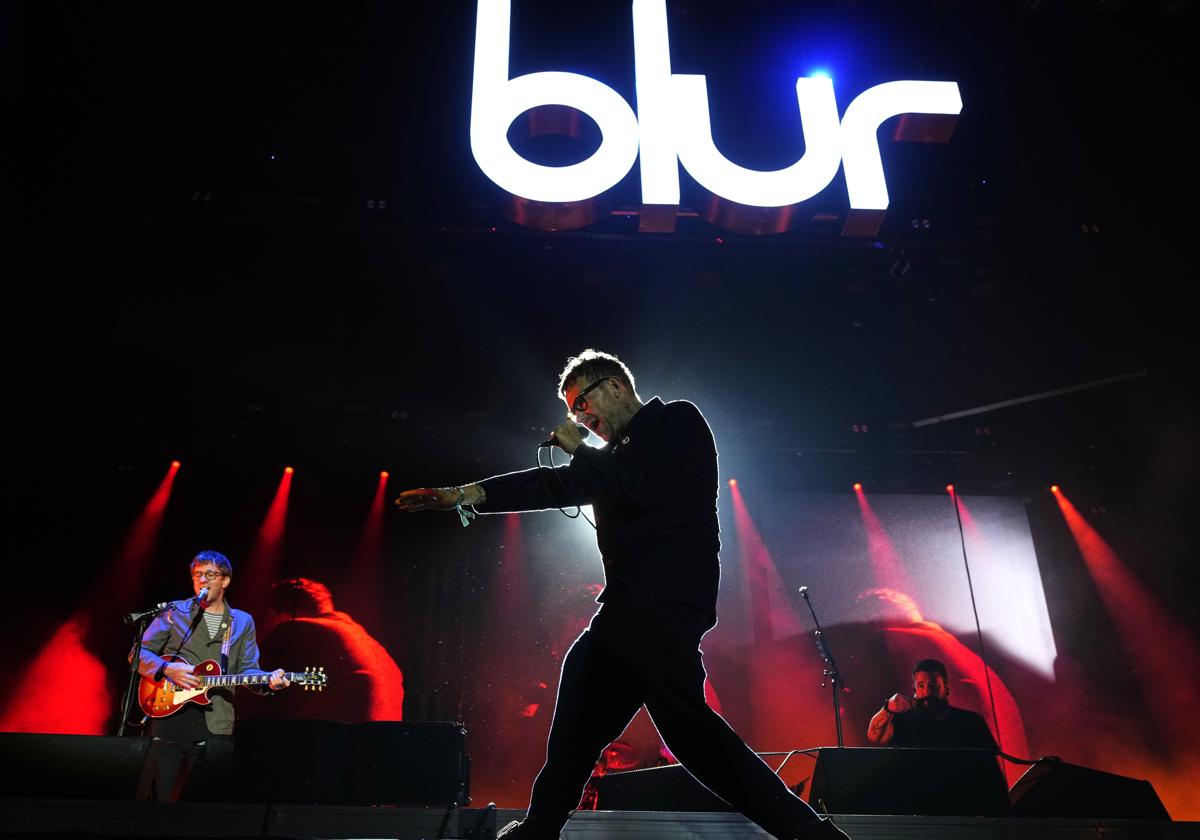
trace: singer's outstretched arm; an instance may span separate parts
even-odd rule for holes
[[[572,476],[570,466],[561,466],[553,469],[544,467],[508,473],[458,487],[434,488],[421,488],[404,491],[395,501],[397,508],[409,512],[424,510],[454,510],[458,505],[486,507],[485,513],[524,512],[565,508],[592,503],[592,493]]]
[[[460,486],[437,488],[419,488],[407,490],[401,493],[394,503],[399,509],[409,512],[424,510],[452,510],[460,504],[470,506],[481,504],[486,501],[486,493],[479,484],[474,483]]]

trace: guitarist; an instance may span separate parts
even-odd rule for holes
[[[232,608],[224,597],[232,576],[232,565],[226,556],[216,551],[200,551],[189,564],[195,597],[175,602],[149,625],[141,640],[139,671],[143,677],[158,681],[166,678],[182,688],[198,688],[202,679],[193,673],[193,666],[209,659],[219,662],[223,674],[268,674],[259,667],[259,654],[253,618],[246,612]],[[152,719],[146,733],[154,739],[146,759],[138,789],[138,799],[177,800],[190,772],[211,771],[213,760],[231,759],[234,718],[234,688],[209,688],[209,706],[188,702],[170,716]],[[270,673],[269,689],[249,689],[264,694],[289,686],[282,668]],[[165,659],[172,655],[185,659],[188,664]],[[201,788],[211,792],[212,786],[204,783]]]

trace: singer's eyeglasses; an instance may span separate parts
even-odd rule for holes
[[[583,413],[589,408],[589,402],[585,397],[589,392],[608,380],[611,377],[604,377],[589,385],[581,391],[575,398],[572,404],[572,409],[575,414]]]
[[[210,581],[218,577],[223,577],[224,573],[218,570],[209,570],[201,572],[193,572],[191,576],[194,580],[202,580]]]

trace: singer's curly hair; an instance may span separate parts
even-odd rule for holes
[[[559,394],[563,395],[579,377],[591,381],[604,377],[613,377],[624,383],[636,396],[636,386],[634,376],[627,366],[617,356],[592,349],[586,349],[580,353],[569,358],[559,378]]]
[[[224,576],[232,576],[232,567],[228,558],[223,554],[219,552],[210,550],[205,550],[200,552],[191,560],[189,570],[194,571],[196,567],[212,563],[220,572]]]

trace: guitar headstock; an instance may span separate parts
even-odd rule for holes
[[[304,690],[324,691],[323,690],[327,682],[327,674],[325,674],[323,667],[306,667],[302,674],[297,674],[297,679],[293,681],[296,684],[303,686]]]

